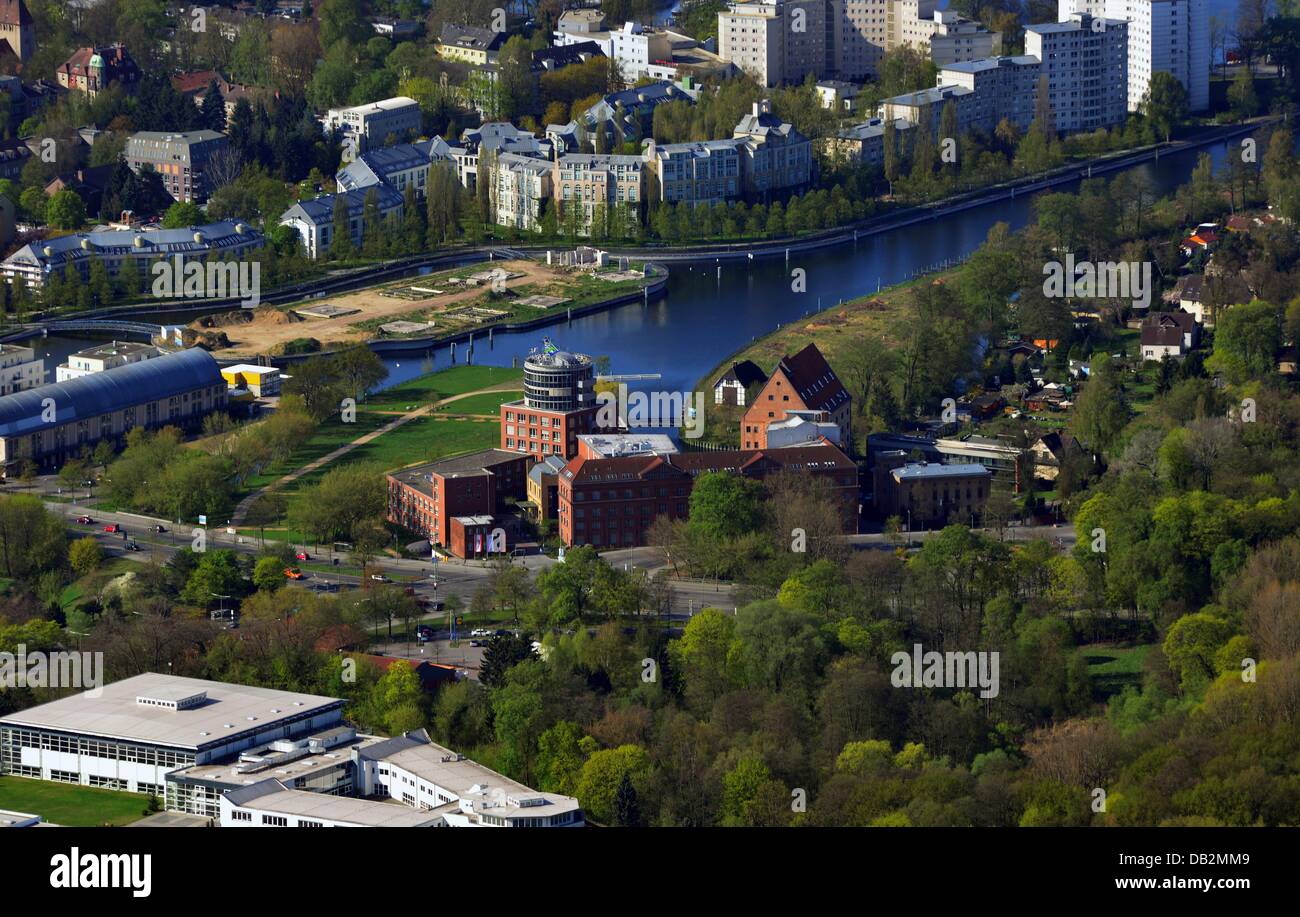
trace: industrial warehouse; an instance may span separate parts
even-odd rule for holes
[[[30,462],[44,470],[57,469],[69,457],[78,454],[83,447],[107,439],[120,443],[132,428],[155,428],[170,425],[194,432],[207,415],[226,407],[228,386],[215,359],[203,349],[191,349],[20,392],[0,399],[0,465],[7,476],[19,464]]]

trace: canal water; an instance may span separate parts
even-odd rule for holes
[[[943,261],[962,258],[977,249],[994,223],[1005,220],[1014,230],[1023,227],[1032,215],[1032,194],[939,217],[932,221],[810,252],[791,254],[788,265],[780,258],[733,262],[674,262],[666,289],[647,303],[634,303],[524,332],[503,332],[475,337],[473,363],[506,366],[517,364],[547,336],[563,349],[610,358],[612,372],[620,374],[661,374],[660,380],[632,383],[631,388],[661,391],[687,391],[714,366],[751,341],[792,320],[904,280]],[[451,347],[443,345],[431,349],[382,356],[390,371],[385,387],[452,365]],[[1166,195],[1188,180],[1200,151],[1184,151],[1133,168],[1147,177],[1157,195]],[[56,335],[31,341],[46,357],[46,368],[52,381],[54,367],[72,352],[92,345],[96,340]],[[807,292],[791,293],[790,270],[805,269]],[[1220,167],[1227,152],[1226,143],[1205,147]],[[468,349],[463,342],[455,348],[457,364],[465,363]],[[1076,186],[1064,185],[1053,190],[1074,190]]]

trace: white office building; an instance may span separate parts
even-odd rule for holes
[[[402,142],[419,133],[421,126],[421,114],[419,105],[414,99],[399,96],[364,105],[329,110],[322,122],[326,133],[342,131],[358,138],[357,151],[383,146],[390,135]]]
[[[163,796],[165,791],[168,810],[185,811],[168,780],[170,772],[235,756],[247,748],[339,725],[344,701],[340,699],[153,673],[146,673],[48,703],[0,717],[0,774]]]
[[[63,382],[73,379],[161,356],[164,352],[159,348],[149,344],[114,341],[70,354],[67,363],[56,366],[56,382]]]

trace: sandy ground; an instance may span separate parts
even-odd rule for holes
[[[414,300],[382,295],[374,288],[324,298],[307,305],[329,304],[361,311],[334,319],[302,316],[303,321],[285,322],[282,316],[260,315],[250,323],[209,329],[224,331],[232,343],[232,347],[214,352],[219,358],[246,357],[269,353],[274,346],[299,338],[310,337],[318,340],[324,345],[365,340],[374,334],[354,327],[356,323],[377,318],[393,318],[425,308],[440,311],[481,295],[486,287],[478,286],[424,300]],[[522,275],[506,281],[509,287],[552,281],[565,276],[563,271],[530,261],[494,261],[481,264],[482,271],[497,267]],[[429,280],[425,278],[410,278],[410,284],[427,286]]]

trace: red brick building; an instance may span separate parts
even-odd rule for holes
[[[851,400],[849,394],[816,346],[811,343],[795,355],[783,357],[754,401],[745,412],[741,426],[741,449],[746,450],[768,450],[767,429],[769,425],[787,420],[788,411],[813,412],[820,419],[834,423],[839,427],[841,444],[847,449],[851,447]]]
[[[524,400],[503,404],[500,409],[502,450],[528,454],[536,462],[556,454],[568,460],[577,454],[577,436],[597,431],[596,418],[599,407],[595,400],[595,375],[593,362],[589,356],[559,350],[547,342],[547,351],[529,355],[524,364]]]
[[[769,450],[745,450],[620,456],[612,458],[577,458],[568,463],[558,477],[559,531],[564,544],[571,546],[625,547],[644,546],[650,525],[660,516],[683,520],[689,516],[689,498],[696,477],[703,472],[729,472],[760,479],[781,471],[804,472],[828,478],[851,512],[846,518],[857,520],[858,476],[856,464],[834,445],[826,444]]]
[[[497,511],[501,502],[508,499],[523,499],[526,494],[526,477],[529,461],[528,455],[493,449],[446,459],[388,474],[388,520],[427,537],[432,543],[449,549],[453,547],[452,524],[454,517],[489,516]]]

